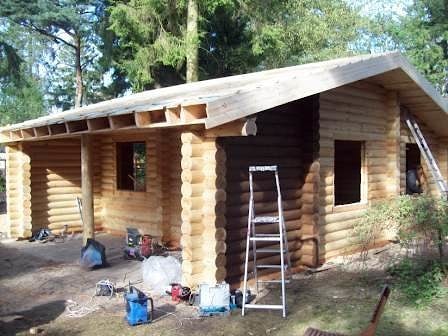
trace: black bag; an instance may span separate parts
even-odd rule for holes
[[[106,259],[105,246],[93,239],[88,238],[85,246],[81,250],[81,256],[80,263],[82,267],[96,269],[94,268],[98,268],[108,266]]]

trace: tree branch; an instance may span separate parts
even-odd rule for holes
[[[26,28],[28,28],[37,32],[45,36],[50,38],[55,42],[60,42],[74,49],[76,49],[75,45],[63,39],[62,38],[50,33],[45,30],[35,26],[35,25],[31,23],[21,22],[15,22],[22,26]]]
[[[81,64],[81,68],[84,69],[90,64],[91,64],[98,55],[93,55],[93,56],[86,58],[88,59]]]

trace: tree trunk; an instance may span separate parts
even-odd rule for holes
[[[198,49],[199,45],[198,28],[198,5],[197,0],[189,0],[188,3],[187,26],[186,53],[186,82],[193,82],[198,80]]]
[[[75,48],[75,60],[76,82],[75,104],[75,108],[77,108],[81,107],[82,103],[83,91],[82,70],[81,65],[81,40],[79,36],[76,36],[74,40]]]

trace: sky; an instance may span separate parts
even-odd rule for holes
[[[355,5],[361,5],[362,9],[360,14],[367,16],[374,16],[379,13],[393,13],[398,16],[402,16],[405,15],[405,8],[412,4],[413,0],[346,0],[348,4]]]
[[[344,0],[350,5],[360,8],[360,14],[366,17],[373,18],[378,15],[387,15],[388,18],[394,18],[397,20],[402,16],[406,15],[406,8],[412,4],[414,0]],[[379,37],[369,34],[360,34],[357,41],[349,45],[349,48],[357,51],[362,50],[372,53],[380,53],[392,51],[395,51],[397,47],[395,42],[391,38],[384,36]]]

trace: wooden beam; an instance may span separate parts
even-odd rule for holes
[[[204,104],[196,104],[194,105],[182,105],[180,114],[180,118],[183,123],[187,123],[194,120],[201,119],[205,119],[207,116],[206,109],[206,105]]]
[[[50,135],[57,135],[67,133],[67,131],[65,123],[60,123],[62,124],[55,124],[49,125],[49,131]]]
[[[152,121],[150,112],[148,111],[144,111],[146,112],[137,112],[134,114],[135,118],[135,123],[137,127],[144,127],[150,125]]]
[[[112,129],[127,128],[131,128],[136,126],[133,112],[132,114],[126,114],[111,116],[109,116],[109,121]]]
[[[23,139],[22,138],[22,135],[20,130],[14,130],[10,132],[10,137],[12,141],[19,140]]]
[[[22,136],[24,139],[29,138],[31,138],[35,136],[34,130],[33,128],[30,128],[26,129],[22,129],[21,132]]]
[[[69,133],[73,133],[78,132],[87,131],[88,129],[87,121],[83,119],[83,120],[66,121],[66,126]]]
[[[165,117],[167,122],[173,124],[179,123],[181,119],[180,118],[181,109],[180,105],[175,105],[177,106],[168,107],[166,108],[165,113]]]
[[[206,137],[220,137],[243,136],[254,136],[257,132],[256,117],[252,117],[252,118],[236,120],[237,121],[231,122],[214,128],[206,130]]]
[[[35,135],[37,137],[44,136],[48,136],[49,134],[49,130],[48,126],[43,126],[39,127],[35,127],[34,129]]]
[[[10,132],[6,131],[4,131],[0,133],[0,141],[1,143],[5,142],[9,142],[11,140],[10,136]]]
[[[83,244],[85,244],[88,238],[94,238],[94,215],[93,192],[93,162],[91,140],[91,136],[84,133],[81,137],[81,180],[82,202],[83,237]]]
[[[87,123],[88,129],[89,131],[106,130],[111,128],[110,126],[109,119],[106,117],[99,117],[101,118],[87,119]]]

